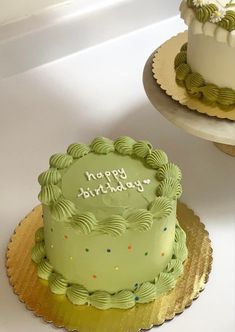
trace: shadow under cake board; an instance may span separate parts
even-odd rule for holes
[[[153,106],[168,120],[178,127],[193,135],[215,143],[215,146],[227,154],[235,157],[235,121],[213,117],[198,112],[190,110],[185,106],[181,105],[179,102],[175,101],[162,90],[153,76],[152,69],[153,58],[157,51],[156,49],[146,62],[143,73],[143,83],[146,94]]]

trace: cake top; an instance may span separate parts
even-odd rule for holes
[[[135,230],[149,230],[155,219],[166,217],[170,214],[177,198],[181,195],[181,172],[177,166],[169,162],[166,153],[159,149],[154,150],[148,141],[136,141],[128,137],[119,137],[115,142],[103,137],[98,137],[89,145],[78,143],[71,144],[65,154],[55,154],[49,160],[50,168],[39,176],[39,182],[42,188],[38,198],[44,205],[48,207],[51,215],[56,221],[69,223],[73,227],[86,234],[94,231],[114,235],[120,235],[128,229]]]
[[[227,1],[229,0],[183,0],[180,7],[181,15],[187,25],[192,27],[195,34],[203,34],[210,36],[215,36],[216,39],[221,42],[227,42],[231,46],[235,47],[235,1],[233,0]]]

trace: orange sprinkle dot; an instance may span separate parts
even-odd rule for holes
[[[66,235],[63,236],[65,237],[63,238],[68,239],[68,236]]]
[[[95,275],[92,276],[93,279],[97,279],[97,276]]]
[[[132,250],[132,245],[129,245],[128,248],[128,250]]]
[[[165,256],[165,253],[163,252],[162,251],[161,256]]]

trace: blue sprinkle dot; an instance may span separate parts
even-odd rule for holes
[[[107,252],[110,253],[111,251],[111,249],[107,249]]]
[[[165,227],[164,230],[165,232],[167,229],[167,227]]]
[[[139,301],[139,297],[137,295],[135,298],[135,301]]]
[[[134,288],[138,287],[138,283],[136,283],[134,287],[136,287]]]
[[[87,248],[84,250],[87,252],[89,252],[89,249]]]

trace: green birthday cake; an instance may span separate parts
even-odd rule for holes
[[[166,153],[159,149],[153,149],[148,141],[136,141],[129,137],[120,137],[114,141],[103,137],[97,137],[90,144],[74,143],[69,146],[66,153],[57,153],[50,158],[48,169],[38,177],[41,188],[39,196],[43,209],[43,227],[37,230],[35,237],[35,244],[32,250],[32,259],[37,265],[38,277],[48,280],[48,286],[53,293],[62,295],[75,305],[90,305],[103,310],[111,308],[129,309],[138,303],[149,303],[174,288],[177,280],[183,274],[184,262],[187,257],[186,237],[177,220],[176,215],[177,200],[182,192],[181,183],[181,171],[177,166],[169,162]]]

